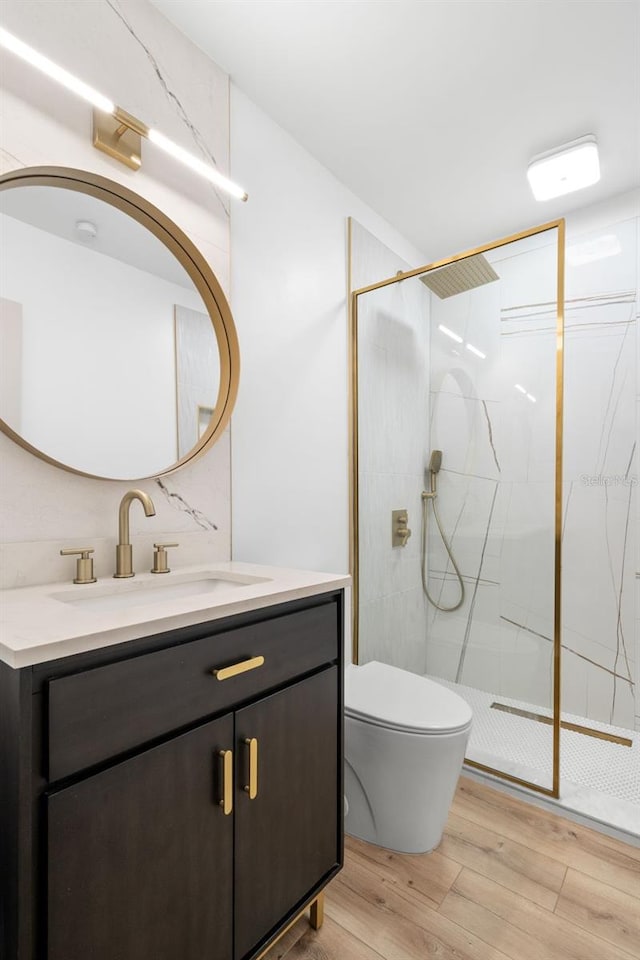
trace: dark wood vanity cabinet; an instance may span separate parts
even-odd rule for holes
[[[257,956],[316,895],[342,865],[342,594],[334,592],[16,671],[0,664],[0,876],[1,960],[247,960]],[[213,671],[262,656],[262,665],[220,681]]]
[[[214,750],[233,743],[233,717],[228,715],[45,796],[47,917],[47,960],[135,958],[168,957],[227,959],[232,955],[233,853],[233,826],[214,804]]]

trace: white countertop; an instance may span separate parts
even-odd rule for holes
[[[135,578],[119,580],[104,578],[92,585],[50,584],[0,591],[0,660],[14,668],[24,667],[168,631],[346,587],[352,582],[349,576],[278,568],[237,562],[226,562],[180,568],[166,575],[138,574]],[[217,578],[221,580],[214,591],[184,596],[162,597],[163,590],[199,581]],[[128,604],[126,608],[107,609],[116,606],[125,593]],[[139,602],[132,595],[141,593]]]

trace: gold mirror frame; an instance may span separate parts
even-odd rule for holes
[[[555,370],[556,376],[555,425],[554,591],[552,787],[548,788],[512,775],[502,770],[465,758],[467,765],[543,795],[555,798],[560,797],[561,670],[562,594],[563,445],[564,371],[565,233],[565,219],[551,221],[461,253],[393,276],[358,289],[352,289],[352,220],[348,217],[348,267],[350,375],[350,565],[352,580],[352,660],[356,665],[359,661],[359,491],[358,406],[358,298],[370,292],[437,269],[478,254],[548,231],[557,230],[557,298]]]
[[[42,166],[17,169],[0,176],[0,190],[30,186],[48,186],[77,191],[103,201],[115,207],[150,231],[177,259],[192,281],[204,303],[213,326],[220,357],[220,379],[217,400],[207,429],[189,453],[168,467],[147,477],[115,478],[88,473],[56,460],[32,445],[0,418],[0,430],[24,449],[50,464],[75,474],[93,479],[133,481],[167,475],[196,460],[220,437],[229,422],[238,392],[240,360],[238,339],[230,307],[222,288],[204,257],[182,230],[168,217],[146,199],[116,182],[92,173],[70,168]]]

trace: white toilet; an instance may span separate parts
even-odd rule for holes
[[[472,709],[460,696],[429,679],[373,660],[362,666],[347,666],[345,673],[345,831],[353,836],[400,852],[423,853],[434,849],[440,842],[461,769],[472,722]]]

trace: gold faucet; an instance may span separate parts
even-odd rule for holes
[[[116,567],[115,578],[128,578],[134,576],[132,561],[132,546],[130,542],[129,521],[129,514],[130,506],[133,500],[139,500],[144,508],[145,516],[149,517],[155,515],[155,508],[151,499],[143,490],[129,490],[123,497],[119,509],[119,540],[116,550]]]

